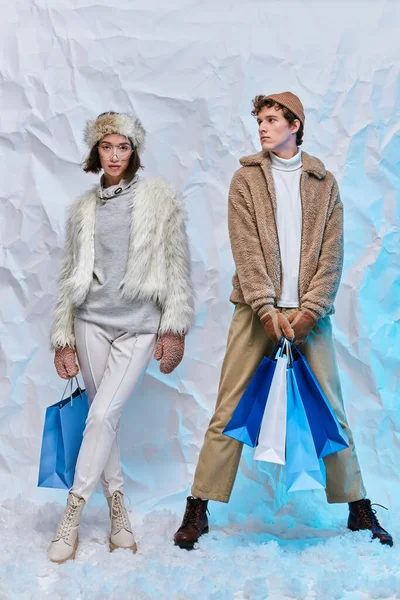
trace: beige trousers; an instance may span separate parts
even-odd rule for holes
[[[194,496],[228,503],[236,476],[243,444],[222,434],[250,380],[264,356],[269,355],[273,348],[273,343],[267,337],[263,326],[258,317],[247,304],[237,304],[229,332],[226,352],[221,373],[220,384],[215,412],[210,422],[199,458],[192,490]],[[353,436],[348,424],[344,406],[332,335],[332,328],[330,318],[326,317],[319,320],[305,343],[301,348],[349,439],[349,448],[324,458],[327,476],[326,494],[329,503],[343,503],[363,499],[366,494],[353,440]],[[287,316],[298,309],[281,309],[282,313]]]

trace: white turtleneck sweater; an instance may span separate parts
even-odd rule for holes
[[[302,224],[302,208],[300,190],[300,179],[302,171],[301,149],[292,159],[281,159],[271,152],[272,173],[275,187],[277,204],[277,226],[280,249],[282,270],[282,281],[281,296],[277,302],[278,307],[295,308],[299,306],[299,294],[298,290],[301,244]]]

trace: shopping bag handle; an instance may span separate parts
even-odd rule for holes
[[[292,342],[290,342],[291,346],[291,350],[294,350],[301,359],[303,356],[302,352],[299,349],[297,345]]]
[[[64,399],[68,386],[70,386],[70,395],[71,407],[73,404],[73,382],[75,379],[79,392],[79,393],[82,398],[82,391],[78,381],[77,377],[73,377],[68,380],[68,381],[65,388],[61,398],[61,402]]]
[[[277,354],[277,350],[280,349],[279,356],[281,358],[285,349],[287,354],[289,363],[292,364],[293,360],[293,356],[291,350],[293,344],[292,340],[290,340],[283,335],[282,335],[276,344],[270,355],[271,359],[275,358]]]
[[[291,368],[293,365],[294,359],[293,361],[293,356],[292,349],[294,345],[293,341],[291,340],[286,339],[286,349],[288,360],[288,366]]]
[[[283,334],[275,345],[271,353],[270,352],[270,357],[271,359],[275,358],[276,352],[277,354],[277,350],[282,346],[283,349],[284,345],[284,340],[286,339],[284,335]]]

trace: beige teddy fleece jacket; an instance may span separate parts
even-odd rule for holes
[[[281,294],[282,270],[276,220],[276,197],[269,154],[265,155],[261,152],[241,159],[241,168],[234,174],[230,187],[228,217],[229,231],[236,272],[233,278],[233,291],[230,298],[232,303],[247,303],[260,318],[273,310]],[[303,165],[300,186],[302,206],[302,235],[299,280],[300,308],[306,309],[318,318],[334,313],[333,305],[340,281],[343,261],[343,208],[336,180],[319,159],[311,156],[303,151],[302,156]]]

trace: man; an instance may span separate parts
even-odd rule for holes
[[[175,534],[175,544],[182,548],[191,549],[200,536],[208,531],[207,505],[209,499],[228,503],[237,471],[242,449],[242,443],[222,434],[258,365],[282,334],[300,346],[349,439],[349,448],[324,458],[327,477],[326,494],[329,503],[349,503],[348,527],[354,531],[367,529],[383,544],[393,546],[392,536],[381,527],[365,491],[352,435],[345,413],[332,336],[331,315],[342,272],[343,254],[343,209],[336,180],[319,159],[301,151],[305,119],[303,106],[299,98],[290,92],[255,97],[252,113],[257,119],[262,152],[241,159],[241,168],[233,175],[229,195],[229,232],[236,269],[231,300],[236,306],[230,329],[215,412],[211,420],[199,458],[192,490],[181,526]]]

